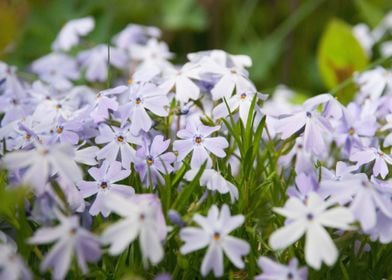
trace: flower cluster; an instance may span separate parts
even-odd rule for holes
[[[51,53],[33,62],[28,69],[36,76],[34,80],[22,80],[16,67],[0,62],[1,162],[8,175],[7,192],[25,186],[29,191],[19,217],[28,217],[15,230],[28,232],[26,241],[6,228],[0,232],[0,279],[31,279],[33,274],[50,272],[54,280],[82,274],[92,277],[120,277],[134,272],[151,276],[163,271],[175,278],[192,279],[209,276],[232,278],[235,273],[246,279],[306,279],[308,274],[322,270],[323,265],[334,266],[342,253],[341,267],[353,261],[347,255],[362,254],[375,249],[367,243],[386,244],[392,242],[392,184],[389,180],[392,161],[389,149],[392,145],[392,71],[379,67],[357,74],[354,81],[359,89],[350,104],[342,104],[328,92],[308,99],[301,105],[291,104],[292,90],[278,86],[272,98],[259,92],[246,71],[253,64],[249,56],[229,54],[219,49],[188,54],[188,62],[175,66],[171,61],[174,55],[160,38],[161,32],[157,28],[131,24],[113,38],[110,45],[100,44],[88,49],[84,41],[95,25],[94,18],[88,17],[69,21],[54,40]]]

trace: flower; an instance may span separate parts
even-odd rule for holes
[[[263,271],[263,273],[255,277],[255,280],[306,280],[308,272],[306,267],[300,268],[298,266],[298,260],[295,258],[290,261],[288,265],[283,265],[270,259],[266,257],[260,257],[258,261],[258,265]]]
[[[106,161],[104,161],[100,168],[93,167],[88,170],[88,172],[95,181],[81,181],[77,184],[84,199],[85,198],[92,196],[96,194],[96,197],[90,208],[89,213],[94,216],[100,213],[106,218],[110,213],[109,209],[105,205],[104,201],[109,193],[115,193],[124,197],[128,197],[134,194],[134,189],[130,186],[118,184],[114,183],[124,179],[130,175],[130,170],[123,170],[120,162],[116,161],[109,163]]]
[[[230,182],[226,180],[221,174],[213,169],[205,169],[202,174],[200,178],[200,186],[206,186],[207,189],[214,192],[216,191],[222,194],[230,193],[231,202],[233,203],[237,200],[239,195],[237,187]],[[196,176],[200,169],[192,169],[187,172],[184,177],[186,180],[191,181]]]
[[[77,63],[75,59],[65,54],[61,53],[52,53],[40,58],[32,63],[31,68],[32,72],[36,73],[42,80],[50,84],[55,88],[61,90],[66,90],[72,87],[72,81],[77,80],[80,74],[78,68]],[[61,65],[61,67],[58,66]]]
[[[6,154],[3,159],[6,166],[11,170],[22,169],[27,169],[23,175],[23,182],[34,187],[38,194],[42,192],[44,187],[50,176],[57,173],[61,176],[73,182],[79,182],[82,178],[82,172],[75,162],[75,150],[69,143],[57,143],[50,146],[38,144],[34,149],[26,151],[21,150]]]
[[[198,70],[198,66],[190,63],[186,63],[181,69],[177,70],[173,69],[174,70],[168,70],[166,76],[166,81],[161,84],[160,88],[164,89],[166,93],[170,92],[172,90],[176,92],[175,98],[182,103],[187,103],[190,99],[195,100],[199,99],[200,92],[200,88],[191,80],[199,78],[198,74],[199,68]]]
[[[133,60],[140,62],[140,65],[138,66],[138,70],[143,69],[148,69],[157,67],[162,70],[172,66],[170,64],[167,60],[171,59],[175,55],[170,52],[168,47],[166,43],[158,41],[156,38],[150,38],[145,45],[140,45],[136,44],[132,45],[130,51],[130,55]]]
[[[101,44],[96,46],[89,50],[84,51],[79,54],[77,60],[81,64],[81,68],[86,70],[86,80],[94,82],[103,82],[107,80],[108,76],[108,63],[109,63],[117,68],[122,69],[126,67],[127,59],[126,53],[122,50],[114,47],[110,47],[104,44]]]
[[[360,166],[370,162],[375,161],[373,167],[373,175],[376,176],[380,175],[383,179],[389,174],[388,165],[392,165],[392,157],[386,154],[382,151],[373,147],[365,147],[359,150],[358,149],[353,151],[350,157],[350,161],[356,162],[357,165]]]
[[[160,173],[167,174],[172,173],[173,169],[172,164],[176,159],[174,153],[170,152],[164,153],[168,148],[170,144],[170,140],[164,140],[164,138],[161,134],[154,137],[154,138],[150,146],[145,143],[141,148],[137,150],[136,155],[135,169],[139,174],[142,180],[145,181],[147,180],[149,185],[155,185],[158,180],[162,184],[165,180]]]
[[[56,241],[56,243],[50,252],[46,256],[41,265],[41,271],[47,270],[49,267],[53,268],[53,279],[64,279],[71,265],[72,256],[75,254],[78,265],[84,274],[88,272],[87,262],[95,262],[99,260],[101,256],[99,241],[97,238],[88,231],[79,225],[79,218],[75,216],[66,217],[57,210],[57,214],[60,224],[51,228],[47,227],[39,228],[32,237],[27,241],[31,244],[47,244]]]
[[[327,202],[322,200],[316,193],[309,193],[308,198],[305,205],[300,199],[291,196],[283,208],[274,208],[275,212],[288,218],[287,223],[284,227],[277,230],[270,236],[269,243],[274,250],[284,249],[298,240],[305,234],[306,235],[305,246],[305,257],[307,264],[313,268],[319,270],[323,261],[330,266],[334,264],[338,256],[338,252],[336,247],[324,227],[330,227],[345,230],[352,229],[349,224],[355,221],[352,213],[346,208],[338,206],[328,209],[331,205]]]
[[[250,108],[255,95],[257,95],[257,98],[264,100],[266,99],[266,96],[254,91],[254,89],[238,89],[235,95],[231,97],[227,100],[227,104],[223,102],[216,106],[213,111],[213,117],[218,118],[227,117],[229,114],[228,107],[231,113],[238,109],[240,118],[244,125],[246,125],[249,113]],[[256,105],[255,112],[257,109],[257,103]]]
[[[114,88],[105,90],[97,94],[96,99],[94,103],[93,108],[90,114],[90,115],[96,123],[102,122],[103,121],[107,119],[109,119],[109,112],[112,111],[117,111],[119,105],[115,97],[115,96],[120,94],[126,91],[128,87],[124,86],[119,86]]]
[[[158,28],[150,26],[146,26],[135,24],[130,24],[113,38],[113,42],[116,46],[124,49],[128,49],[132,50],[132,46],[135,44],[140,44],[142,45],[146,43],[150,37],[159,38],[161,34],[161,32]]]
[[[189,122],[185,129],[178,131],[177,136],[184,140],[178,140],[174,141],[173,146],[174,150],[178,151],[178,161],[183,160],[189,153],[193,151],[191,162],[191,168],[196,169],[200,167],[207,159],[207,167],[211,166],[211,159],[207,151],[211,152],[216,156],[221,158],[226,156],[224,149],[228,147],[229,145],[226,139],[220,136],[216,137],[209,137],[212,133],[218,131],[220,128],[220,126],[209,127],[201,124],[197,125],[192,122]]]
[[[122,197],[114,194],[110,194],[105,201],[106,207],[123,218],[119,221],[105,230],[101,237],[102,243],[110,245],[109,250],[109,255],[118,255],[122,252],[138,237],[141,250],[144,261],[150,260],[154,264],[160,263],[164,255],[163,247],[161,243],[166,237],[167,230],[161,207],[159,200],[156,196],[151,194],[135,195],[128,199]]]
[[[288,115],[282,115],[278,121],[275,128],[277,133],[281,133],[281,139],[285,140],[295,133],[304,129],[303,147],[308,151],[313,153],[316,155],[320,155],[327,151],[324,134],[325,135],[332,132],[332,127],[328,120],[318,113],[316,110],[319,105],[327,103],[332,97],[328,94],[324,94],[308,99],[301,108]]]
[[[17,254],[16,249],[10,244],[5,244],[0,242],[0,279],[13,280],[28,280],[33,279],[30,272],[22,258]]]
[[[108,126],[107,124],[102,124],[99,128],[99,135],[94,139],[97,144],[109,143],[101,149],[97,154],[97,159],[104,159],[110,162],[115,161],[120,153],[122,166],[126,169],[130,169],[130,164],[135,161],[135,152],[134,148],[129,143],[139,143],[139,139],[131,134],[128,128],[120,128],[112,126]]]
[[[349,207],[357,220],[358,220],[363,230],[368,231],[376,225],[377,221],[377,212],[381,212],[387,217],[392,218],[392,205],[386,188],[379,183],[382,182],[372,177],[370,181],[366,174],[361,173],[359,174],[353,174],[339,180],[323,180],[320,184],[322,192],[330,195],[332,200],[345,204],[350,203]]]
[[[68,21],[62,28],[52,45],[52,49],[56,51],[62,50],[65,51],[69,51],[71,48],[79,43],[79,37],[84,36],[91,32],[94,28],[95,24],[94,18],[90,17],[84,17],[86,18],[75,19]]]
[[[164,91],[151,83],[145,83],[143,84],[129,85],[129,102],[119,107],[119,112],[124,123],[130,118],[131,122],[130,130],[133,135],[138,135],[141,130],[148,132],[152,126],[153,123],[151,119],[146,110],[150,111],[154,114],[163,117],[168,115],[168,111],[164,108],[170,103]]]
[[[205,277],[212,269],[215,277],[221,277],[224,271],[223,262],[223,252],[236,267],[241,269],[245,267],[242,257],[248,254],[250,250],[249,244],[245,241],[235,237],[230,236],[229,233],[243,224],[244,220],[244,215],[239,215],[231,216],[229,208],[226,204],[222,206],[220,212],[216,205],[213,205],[210,209],[207,218],[197,214],[192,219],[202,228],[188,227],[181,229],[180,233],[180,237],[185,243],[180,249],[181,254],[186,254],[203,248],[208,246],[207,252],[204,257],[201,268],[201,274]]]

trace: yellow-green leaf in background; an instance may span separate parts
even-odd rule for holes
[[[368,64],[368,57],[365,51],[357,40],[353,35],[351,26],[338,19],[333,19],[328,24],[320,41],[318,51],[318,65],[321,76],[324,83],[329,90],[335,87],[352,76],[352,74],[356,71],[364,70]],[[346,87],[344,90],[337,93],[338,98],[344,103],[347,103],[351,98],[354,92],[355,88],[351,87],[350,88]]]

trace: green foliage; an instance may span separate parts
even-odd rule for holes
[[[368,58],[364,50],[353,34],[349,25],[338,19],[334,19],[328,24],[319,44],[318,55],[318,62],[321,75],[328,89],[331,89],[345,81],[346,79],[350,78],[355,71],[359,71],[365,69],[368,63]],[[341,102],[346,103],[350,100],[355,91],[355,88],[351,88],[340,92],[337,94]]]

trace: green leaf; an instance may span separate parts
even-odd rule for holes
[[[338,19],[332,19],[329,23],[321,39],[318,50],[318,64],[320,73],[325,84],[329,90],[351,77],[354,72],[365,69],[368,63],[368,58],[363,48],[353,35],[351,26]],[[346,103],[351,100],[352,97],[355,92],[355,89],[352,85],[337,93],[337,95],[342,103]]]
[[[204,171],[206,166],[206,162],[199,168],[198,172],[191,182],[183,188],[183,189],[179,194],[173,204],[171,208],[181,212],[183,209],[188,203],[189,206],[189,199],[196,189],[196,187],[200,187],[199,180],[202,175]]]

